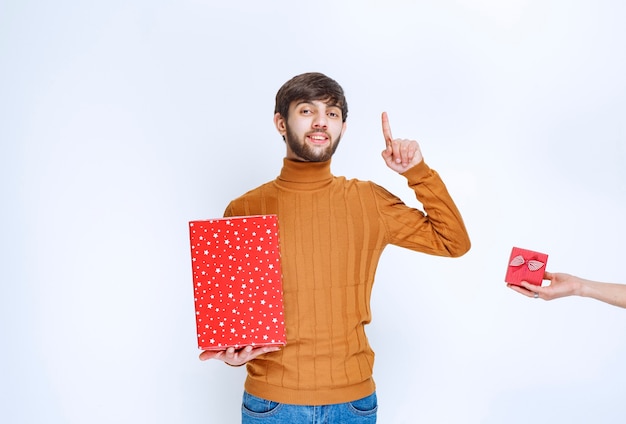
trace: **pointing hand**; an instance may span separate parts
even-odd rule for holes
[[[419,145],[416,140],[400,139],[394,139],[392,135],[387,114],[386,112],[382,112],[382,129],[386,144],[386,149],[382,151],[382,156],[389,168],[399,173],[405,172],[405,171],[421,162],[423,158]]]

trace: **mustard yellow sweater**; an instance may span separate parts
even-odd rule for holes
[[[384,247],[391,244],[434,255],[457,257],[470,250],[470,242],[461,216],[438,174],[423,162],[403,173],[426,212],[409,207],[383,188],[371,182],[332,176],[329,161],[320,163],[297,162],[286,159],[278,178],[259,187],[232,201],[225,210],[225,216],[278,214],[287,345],[279,351],[263,355],[248,363],[245,389],[253,395],[283,403],[315,405],[349,402],[373,393],[375,386],[372,376],[374,355],[365,333],[365,325],[371,321],[370,297],[377,265]]]

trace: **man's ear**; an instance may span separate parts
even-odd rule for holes
[[[286,128],[286,120],[282,116],[280,113],[275,113],[274,118],[274,123],[276,128],[283,138],[284,140],[287,131]]]

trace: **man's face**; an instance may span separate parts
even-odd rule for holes
[[[287,146],[287,158],[301,161],[320,162],[329,160],[334,153],[345,130],[346,126],[342,119],[341,107],[329,105],[322,101],[315,100],[313,101],[300,101],[292,102],[289,108],[288,120],[284,119],[280,114],[276,114],[274,119],[277,129],[285,138]]]

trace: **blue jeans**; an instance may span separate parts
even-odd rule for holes
[[[377,400],[376,393],[355,401],[338,404],[315,406],[283,404],[263,399],[244,392],[242,406],[242,424],[281,424],[285,423],[294,424],[376,424]]]

